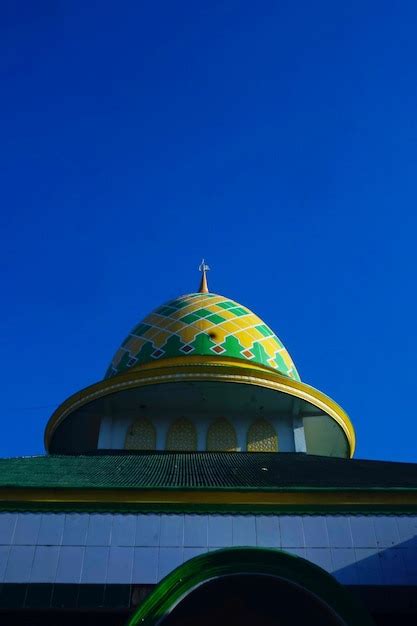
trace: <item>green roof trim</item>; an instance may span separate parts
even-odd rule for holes
[[[168,452],[112,453],[107,452],[75,456],[61,455],[0,459],[0,511],[88,511],[228,513],[307,513],[311,514],[334,513],[408,513],[417,511],[417,464],[339,459],[292,453],[180,453]]]
[[[417,464],[324,457],[297,453],[199,452],[148,452],[98,451],[88,455],[51,455],[0,459],[0,488],[99,489],[171,489],[294,491],[357,490],[417,490]]]

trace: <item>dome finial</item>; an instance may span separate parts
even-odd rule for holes
[[[210,267],[206,264],[204,259],[202,259],[202,261],[200,265],[199,266],[199,271],[203,273],[202,274],[199,290],[199,293],[209,293],[206,274],[210,269]]]

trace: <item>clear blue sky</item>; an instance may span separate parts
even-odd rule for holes
[[[149,311],[171,297],[197,289],[197,265],[203,255],[211,265],[210,288],[254,309],[276,331],[292,355],[303,380],[333,396],[350,414],[358,435],[357,457],[417,461],[416,367],[417,41],[417,4],[413,2],[241,1],[179,2],[8,0],[0,3],[0,134],[2,307],[0,312],[2,394],[0,456],[42,453],[44,425],[54,408],[70,394],[101,378],[115,349],[133,325]]]

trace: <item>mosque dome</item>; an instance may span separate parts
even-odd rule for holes
[[[202,275],[199,291],[173,299],[156,309],[135,326],[115,354],[103,380],[73,394],[58,407],[51,417],[45,429],[45,447],[52,453],[90,453],[95,450],[150,450],[190,452],[197,451],[299,452],[318,455],[346,457],[352,456],[355,445],[355,434],[348,416],[338,404],[320,391],[301,381],[290,355],[270,327],[251,311],[233,300],[208,291],[206,272],[207,268],[203,261],[200,267]]]
[[[132,368],[163,359],[190,356],[231,358],[266,366],[297,381],[301,379],[287,350],[269,326],[250,310],[231,299],[213,293],[199,292],[182,296],[172,300],[156,309],[135,326],[115,354],[105,376],[108,378]]]

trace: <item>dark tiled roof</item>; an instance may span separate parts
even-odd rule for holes
[[[181,488],[270,489],[303,488],[308,489],[325,488],[329,489],[374,488],[417,488],[417,464],[377,461],[340,459],[291,453],[214,453],[209,452],[187,453],[160,452],[146,453],[112,453],[108,451],[103,453],[77,456],[61,455],[0,459],[0,487],[77,488],[111,489],[146,488]]]

